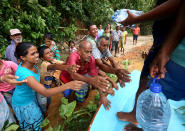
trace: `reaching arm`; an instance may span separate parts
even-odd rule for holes
[[[170,16],[175,13],[180,5],[180,2],[183,0],[169,0],[160,5],[156,7],[150,11],[140,16],[136,16],[132,14],[128,11],[128,18],[125,20],[121,22],[120,23],[126,26],[127,25],[131,25],[135,23],[139,23],[152,20],[162,19],[166,17]]]
[[[82,75],[78,73],[73,73],[72,75],[71,73],[71,78],[75,80],[79,80],[90,84],[99,89],[103,90],[103,91],[107,88],[109,83],[107,82],[109,81],[105,80],[107,79],[100,76],[88,77]]]
[[[77,71],[78,70],[80,66],[78,65],[71,65],[57,64],[51,64],[47,66],[47,70],[65,70],[69,72],[69,73],[73,73]]]
[[[52,88],[47,89],[32,76],[28,76],[30,77],[27,77],[27,82],[26,84],[34,90],[42,95],[47,97],[50,96],[54,95],[58,93],[62,92],[67,89],[79,90],[82,86],[82,85],[86,83],[79,81],[72,81],[68,83],[58,87]]]
[[[158,54],[153,61],[150,68],[150,74],[153,78],[154,77],[158,74],[159,74],[159,77],[163,78],[165,77],[165,73],[166,71],[165,66],[169,59],[171,54],[180,42],[185,35],[185,18],[184,20],[185,12],[185,1],[182,1],[181,4],[180,8],[177,15],[176,19],[173,25],[175,25],[171,30],[169,34],[167,36]]]
[[[96,63],[100,69],[104,71],[105,72],[109,73],[116,74],[116,70],[118,69],[111,67],[113,66],[109,66],[105,64],[104,65],[101,59],[96,59],[96,61],[95,59]],[[115,67],[114,63],[113,64]]]
[[[109,59],[109,60],[112,66],[112,67],[117,68],[118,68],[118,66],[116,62],[114,60],[112,56],[107,58]]]

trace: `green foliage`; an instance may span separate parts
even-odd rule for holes
[[[76,101],[74,101],[70,103],[68,103],[68,99],[67,99],[63,97],[61,99],[62,103],[59,109],[60,115],[63,119],[69,119],[67,118],[71,117],[72,114],[76,106]]]
[[[127,59],[121,62],[123,63],[121,64],[125,65],[125,69],[128,70],[128,65],[130,65],[130,61]]]
[[[19,125],[15,124],[17,123],[11,123],[10,125],[8,119],[4,124],[2,130],[3,131],[16,131],[20,129]]]
[[[46,117],[42,122],[40,126],[42,128],[47,126],[47,124],[48,126],[50,122]]]

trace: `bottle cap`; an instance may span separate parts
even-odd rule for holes
[[[149,87],[152,92],[155,93],[160,93],[162,91],[162,87],[158,82],[158,78],[157,80],[158,74],[153,80],[153,81],[150,86],[151,87]]]

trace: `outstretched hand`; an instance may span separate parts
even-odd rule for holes
[[[106,79],[106,77],[98,76],[94,76],[96,77],[92,77],[91,80],[90,84],[91,84],[96,88],[104,92],[108,89],[109,83]]]
[[[116,74],[118,78],[117,82],[119,82],[121,86],[121,87],[125,86],[126,81],[127,82],[131,82],[129,81],[131,80],[129,75],[130,74],[127,70],[123,69],[117,69]]]
[[[100,104],[103,104],[105,109],[107,110],[108,108],[108,111],[111,106],[111,102],[107,99],[108,98],[104,96],[100,98]]]
[[[20,78],[18,76],[10,75],[3,75],[5,76],[1,76],[1,80],[8,83],[12,85],[20,85],[27,82],[27,80],[26,79],[21,81],[17,81],[16,79]]]
[[[69,65],[66,70],[67,70],[67,72],[71,73],[69,74],[77,72],[80,67],[79,65]]]
[[[63,85],[64,86],[65,86],[69,89],[76,90],[80,90],[85,83],[85,82],[74,80],[75,81],[71,81]]]
[[[134,24],[135,22],[135,20],[137,16],[129,12],[131,11],[127,10],[128,16],[125,20],[121,21],[120,23],[125,26]]]
[[[166,64],[169,60],[169,56],[164,52],[160,53],[155,57],[155,58],[150,66],[150,76],[154,78],[156,75],[159,75],[159,78],[164,78],[165,76],[166,71],[167,73],[165,66]]]

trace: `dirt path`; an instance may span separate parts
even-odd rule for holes
[[[128,37],[127,38],[127,44],[125,46],[125,51],[126,53],[132,50],[133,48],[142,46],[142,45],[150,43],[154,40],[153,39],[152,35],[147,35],[149,36],[138,36],[138,38],[137,45],[133,45],[133,37],[132,36]]]

